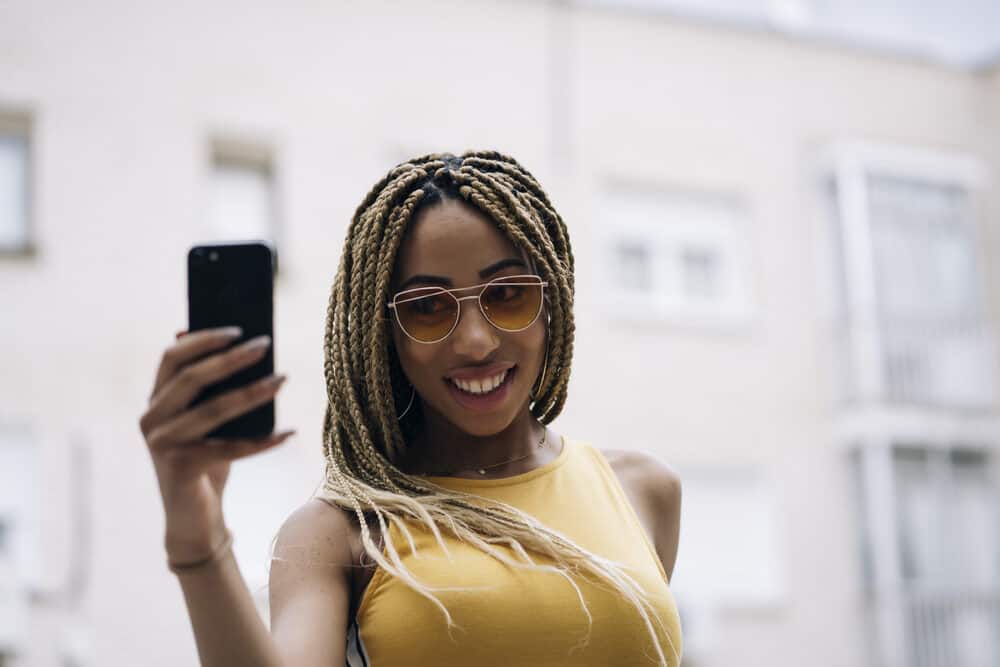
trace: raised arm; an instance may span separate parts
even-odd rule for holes
[[[271,564],[269,581],[271,630],[284,665],[298,667],[339,667],[345,664],[346,633],[350,601],[352,552],[349,545],[350,523],[344,512],[317,499],[311,499],[288,518],[280,530]]]
[[[155,469],[166,520],[165,549],[168,563],[179,579],[203,667],[273,667],[286,664],[279,648],[260,617],[228,544],[230,536],[222,510],[222,498],[232,461],[256,454],[283,443],[290,433],[273,434],[260,438],[219,439],[207,437],[217,426],[274,398],[281,385],[280,378],[271,377],[227,392],[193,406],[193,400],[206,387],[261,359],[270,341],[258,340],[232,346],[242,332],[214,329],[178,335],[178,341],[166,349],[161,360],[147,409],[138,421]]]

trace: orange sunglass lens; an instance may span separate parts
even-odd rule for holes
[[[542,300],[542,284],[526,278],[513,278],[506,281],[502,279],[493,282],[484,292],[481,298],[484,311],[491,321],[502,329],[519,330],[528,327],[539,313]]]
[[[458,310],[456,300],[448,294],[434,288],[410,292],[396,302],[395,308],[400,325],[411,336],[422,341],[433,341],[444,337],[454,324]]]

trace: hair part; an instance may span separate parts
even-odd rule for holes
[[[567,398],[574,338],[574,261],[566,226],[535,178],[514,159],[494,151],[471,151],[458,156],[446,153],[425,155],[396,165],[373,187],[356,210],[348,229],[328,305],[324,343],[324,374],[328,398],[323,425],[323,450],[327,470],[318,498],[357,517],[364,551],[377,565],[432,602],[443,613],[449,632],[456,625],[447,609],[432,591],[453,589],[433,588],[418,581],[403,563],[388,529],[393,526],[415,548],[409,526],[425,526],[448,555],[442,531],[509,565],[559,574],[575,589],[588,620],[588,631],[581,645],[587,645],[593,620],[575,576],[611,586],[635,606],[653,640],[660,665],[670,665],[659,644],[653,622],[664,628],[643,590],[618,563],[592,553],[512,505],[444,488],[418,476],[405,474],[395,464],[423,423],[418,401],[401,422],[396,419],[410,400],[411,389],[394,350],[390,314],[386,305],[396,257],[407,227],[418,211],[446,199],[460,200],[485,214],[528,256],[536,271],[550,285],[545,294],[548,313],[547,368],[528,410],[544,425],[558,417]],[[384,543],[384,554],[372,538],[369,521],[377,521]],[[676,661],[680,658],[668,634],[664,631]],[[549,559],[553,565],[538,563],[531,554]]]

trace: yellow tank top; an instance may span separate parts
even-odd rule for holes
[[[656,653],[649,633],[634,606],[609,588],[576,578],[593,618],[589,643],[583,649],[579,645],[589,626],[576,592],[565,578],[554,573],[528,571],[508,566],[471,546],[443,534],[453,559],[449,561],[427,529],[411,527],[417,551],[415,558],[405,537],[392,525],[389,532],[406,566],[421,581],[434,586],[473,587],[489,590],[436,592],[459,628],[448,631],[443,613],[432,603],[378,567],[366,589],[348,631],[347,667],[498,666],[538,667],[560,665],[615,667],[655,664]],[[627,566],[627,571],[650,596],[668,638],[652,619],[659,635],[660,646],[671,667],[679,665],[682,648],[680,618],[661,563],[607,460],[592,444],[563,437],[563,448],[555,460],[526,473],[502,479],[427,478],[447,488],[499,500],[521,509],[592,552]],[[529,551],[535,562],[552,562]]]

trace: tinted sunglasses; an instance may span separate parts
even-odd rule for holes
[[[531,326],[540,314],[543,301],[543,288],[549,284],[536,275],[526,274],[496,278],[487,283],[463,288],[423,287],[401,291],[386,305],[394,311],[399,326],[408,337],[419,343],[434,343],[446,339],[457,326],[460,318],[460,301],[468,299],[477,299],[481,313],[494,327],[507,332],[519,332]],[[460,297],[455,297],[454,292],[480,288],[479,294]]]

